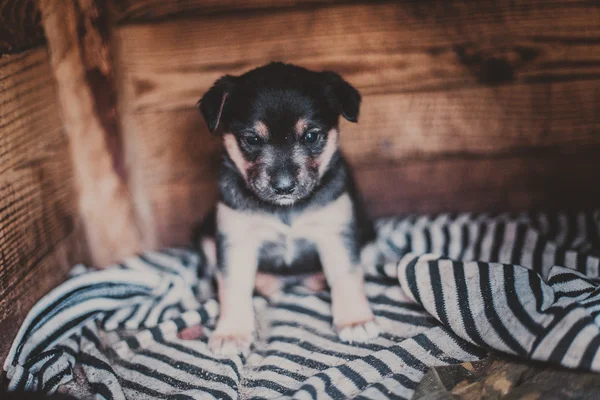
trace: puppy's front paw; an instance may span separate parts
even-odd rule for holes
[[[195,340],[199,338],[203,335],[203,326],[198,324],[184,329],[178,333],[178,337],[181,339],[186,340]]]
[[[358,342],[365,342],[375,338],[379,335],[380,331],[378,325],[372,320],[365,323],[360,323],[352,325],[342,326],[337,326],[338,335],[341,340],[345,342],[351,343]]]
[[[344,290],[332,292],[332,312],[334,325],[341,340],[347,342],[365,342],[378,336],[380,331],[376,323],[367,298],[361,293],[355,294],[350,291]]]
[[[220,318],[218,322],[215,330],[210,337],[208,344],[209,348],[215,355],[231,357],[240,354],[248,354],[251,345],[255,328],[253,311],[250,309],[242,313],[228,314]]]
[[[251,344],[253,340],[253,333],[231,332],[219,332],[217,329],[209,339],[208,345],[213,354],[223,357],[232,357],[241,354],[245,355],[249,352]]]

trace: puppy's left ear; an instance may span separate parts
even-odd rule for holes
[[[330,100],[337,108],[339,113],[347,120],[351,122],[357,122],[358,120],[360,106],[361,100],[361,96],[357,89],[355,88],[346,81],[338,74],[332,71],[324,71],[320,73],[324,76],[326,87],[326,92]]]
[[[225,75],[217,80],[198,102],[197,106],[200,110],[204,118],[210,132],[213,133],[218,126],[223,114],[227,98],[235,86],[235,77],[230,75]]]

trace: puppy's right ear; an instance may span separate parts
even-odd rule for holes
[[[225,75],[217,80],[209,90],[204,95],[197,104],[204,118],[210,132],[214,132],[219,125],[225,105],[226,100],[228,96],[232,91],[235,85],[236,77],[229,75]]]

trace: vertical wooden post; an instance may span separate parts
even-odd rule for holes
[[[106,26],[102,26],[102,10],[99,3],[94,0],[38,0],[51,58],[51,63],[57,84],[63,119],[70,142],[70,149],[75,172],[79,198],[79,210],[83,218],[92,256],[97,265],[101,266],[140,251],[140,233],[137,228],[133,208],[125,182],[120,152],[118,127],[115,103],[114,84]]]

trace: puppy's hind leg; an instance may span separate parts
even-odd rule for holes
[[[198,250],[203,254],[205,259],[199,271],[198,295],[200,302],[214,297],[213,281],[216,271],[216,247],[214,238],[206,236],[199,239],[199,243]],[[198,339],[204,335],[204,328],[199,324],[185,328],[177,334],[179,338],[185,340],[194,340]]]
[[[210,271],[214,271],[216,269],[217,263],[216,245],[214,237],[203,237],[200,242],[200,247],[205,257],[206,264],[205,268]]]
[[[256,276],[255,286],[257,293],[266,298],[271,298],[283,289],[283,283],[281,279],[274,275],[265,273],[258,272]]]
[[[302,285],[308,289],[313,292],[317,292],[327,289],[327,284],[326,279],[324,274],[320,272],[314,273],[307,276],[301,281]]]
[[[198,288],[198,296],[200,301],[204,301],[214,297],[214,280],[217,268],[215,236],[214,230],[206,229],[204,225],[194,233],[193,239],[198,252],[203,260],[199,265],[198,275],[199,279]],[[183,329],[178,333],[178,337],[184,340],[194,340],[198,339],[204,335],[204,330],[202,325],[195,325]]]

